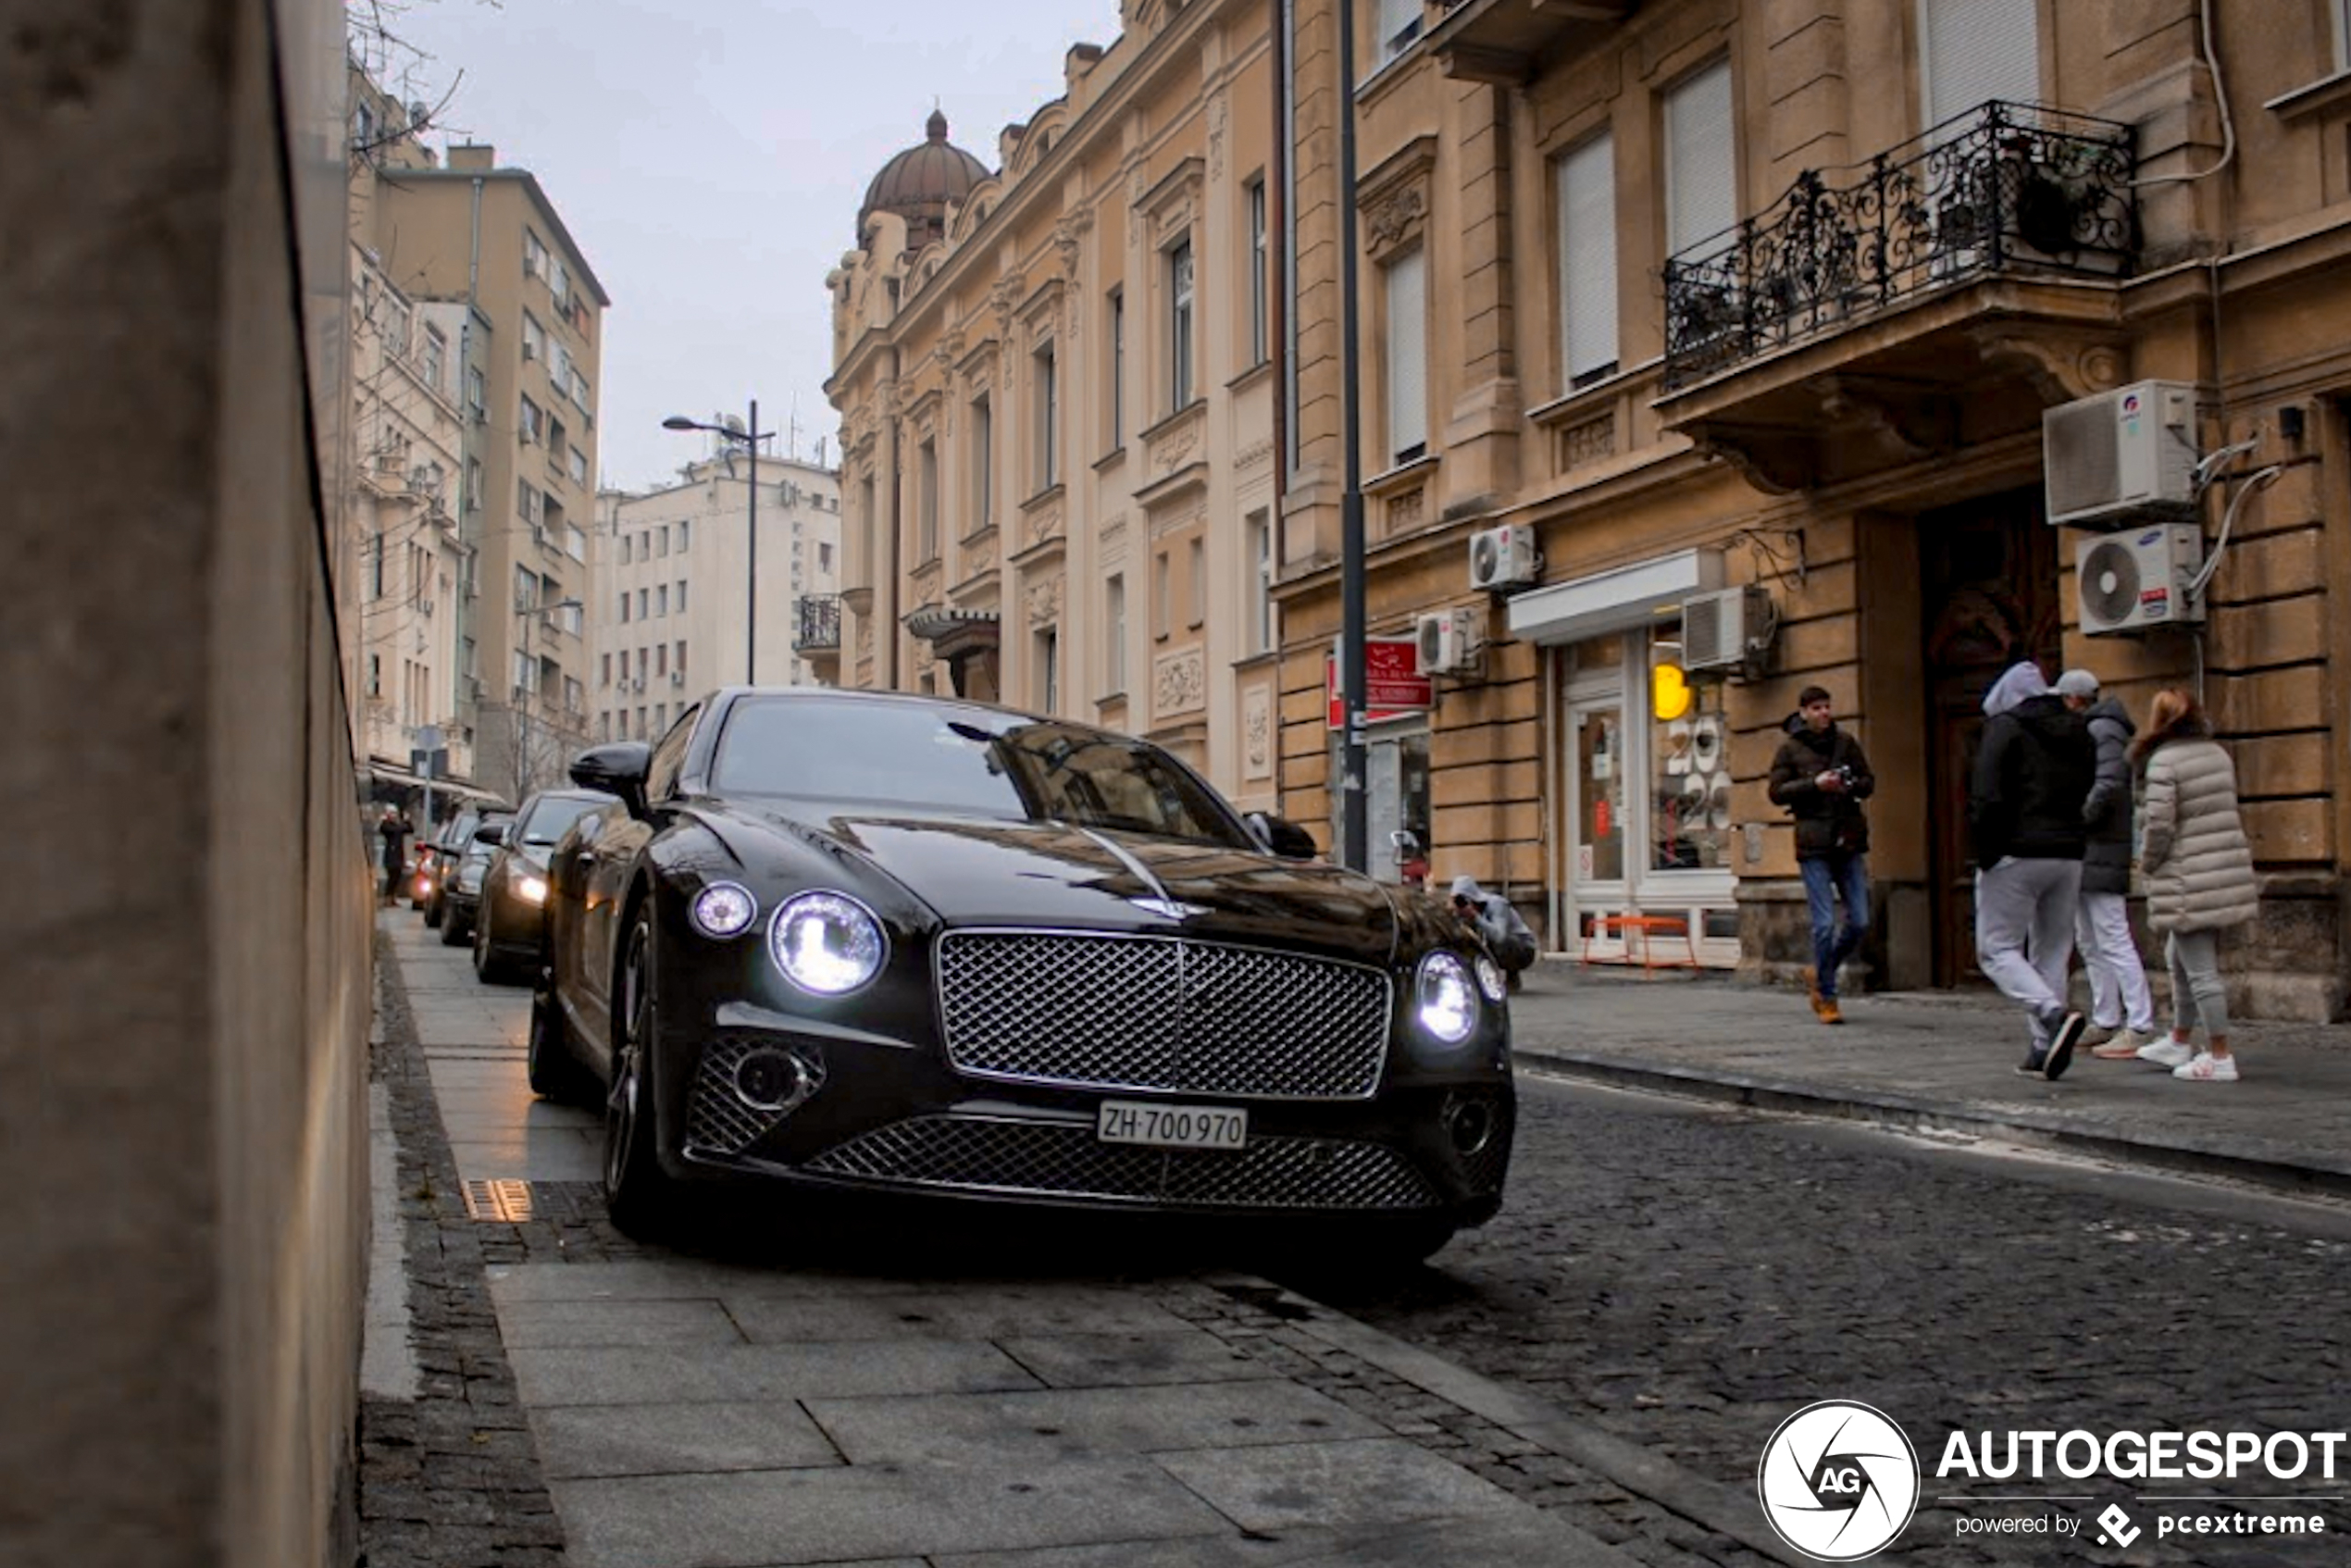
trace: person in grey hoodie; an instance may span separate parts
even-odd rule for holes
[[[2064,1002],[2086,835],[2083,812],[2096,776],[2096,753],[2085,721],[2051,691],[2041,669],[2028,658],[2013,665],[1996,681],[1983,701],[1986,716],[1971,782],[1969,822],[1977,864],[1975,936],[1979,965],[1995,985],[2032,1014],[2032,1045],[2017,1071],[2053,1081],[2063,1075],[2088,1021]]]
[[[2128,1059],[2158,1038],[2151,992],[2131,928],[2127,904],[2133,844],[2133,779],[2127,750],[2136,729],[2118,697],[2102,697],[2096,675],[2077,667],[2062,673],[2055,688],[2070,708],[2084,715],[2096,751],[2096,776],[2084,807],[2086,840],[2075,931],[2091,989],[2090,1027],[2104,1037],[2090,1052],[2100,1059]]]
[[[1455,877],[1450,890],[1451,902],[1456,913],[1477,927],[1493,957],[1505,972],[1509,990],[1520,989],[1522,972],[1534,964],[1538,952],[1535,935],[1508,899],[1484,890],[1474,877],[1463,874]]]

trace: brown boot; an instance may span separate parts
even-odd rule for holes
[[[1840,1025],[1843,1021],[1837,1001],[1823,995],[1819,988],[1815,972],[1809,968],[1804,972],[1810,1004],[1819,1021],[1825,1025]]]

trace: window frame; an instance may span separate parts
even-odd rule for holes
[[[1198,307],[1197,294],[1198,278],[1197,258],[1188,232],[1163,252],[1167,288],[1168,375],[1166,381],[1170,402],[1167,412],[1170,417],[1190,406],[1197,393],[1196,343]]]

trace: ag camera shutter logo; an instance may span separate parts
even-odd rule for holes
[[[1768,1441],[1758,1472],[1759,1495],[1766,1517],[1777,1534],[1800,1554],[1822,1562],[1849,1562],[1871,1557],[1894,1541],[1908,1525],[1915,1511],[1921,1485],[1917,1452],[1899,1425],[1872,1407],[1853,1401],[1823,1400],[1806,1407],[1785,1420]]]

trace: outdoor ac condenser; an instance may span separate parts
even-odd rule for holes
[[[2130,633],[2203,620],[2205,608],[2191,586],[2203,562],[2202,533],[2198,523],[2166,522],[2137,529],[2081,539],[2076,548],[2076,590],[2081,630],[2089,636]]]
[[[1773,628],[1773,611],[1768,592],[1758,585],[1748,586],[1694,595],[1683,600],[1683,665],[1686,670],[1736,669],[1768,645]]]
[[[2125,528],[2154,520],[2179,520],[2193,516],[2197,457],[2196,388],[2184,382],[2142,381],[2048,409],[2044,414],[2045,492],[2050,524],[2097,529]]]

